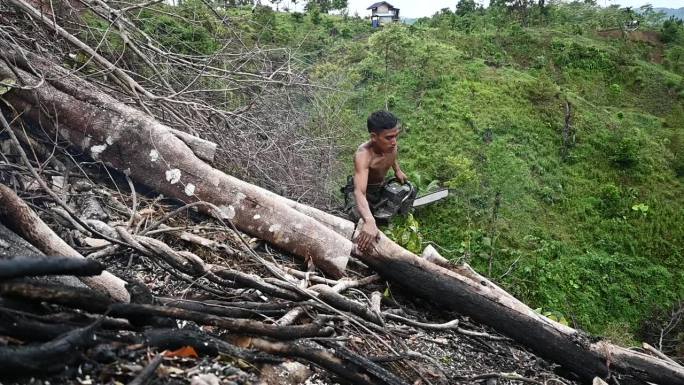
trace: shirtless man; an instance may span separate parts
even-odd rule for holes
[[[397,118],[388,111],[377,111],[368,116],[367,127],[370,134],[370,140],[360,145],[357,150],[354,157],[353,195],[356,205],[354,214],[364,219],[364,224],[357,239],[357,243],[361,251],[366,251],[371,248],[379,236],[379,232],[369,204],[369,199],[373,204],[379,199],[385,182],[385,178],[390,167],[394,170],[395,177],[403,184],[408,180],[400,168],[397,157],[397,138],[400,131]]]

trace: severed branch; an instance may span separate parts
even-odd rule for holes
[[[0,281],[0,295],[13,298],[18,298],[34,302],[46,302],[58,304],[69,307],[82,309],[93,312],[100,313],[104,313],[113,301],[105,296],[87,288],[75,288],[49,282],[42,282],[22,280]]]
[[[377,282],[380,278],[377,274],[357,280],[343,279],[336,281],[328,280],[324,281],[335,284],[332,288],[324,284],[320,284],[310,287],[309,290],[317,294],[316,298],[342,311],[349,311],[365,319],[378,324],[383,324],[382,317],[371,309],[363,304],[351,300],[339,294],[341,292],[350,288],[363,286],[372,283]],[[280,325],[288,325],[293,323],[306,312],[310,305],[303,305],[290,311],[276,322]],[[296,272],[290,268],[289,272]],[[309,276],[304,275],[305,279]]]
[[[113,316],[126,318],[133,317],[135,318],[153,316],[157,316],[188,320],[201,324],[221,327],[235,333],[251,334],[281,339],[294,339],[312,337],[321,337],[330,336],[334,332],[332,328],[328,327],[322,327],[316,324],[301,325],[282,327],[245,319],[233,319],[196,312],[178,308],[148,305],[130,304],[111,304],[109,314]]]
[[[155,299],[161,304],[165,306],[175,307],[187,310],[224,317],[237,318],[252,318],[256,316],[266,317],[270,317],[283,314],[286,308],[274,309],[252,309],[241,307],[237,304],[234,306],[230,303],[223,305],[208,304],[204,302],[174,298],[158,297]]]
[[[650,353],[659,358],[669,362],[673,364],[681,366],[680,364],[657,349],[651,345],[647,343],[643,342],[645,343],[642,343],[642,347],[646,352]]]
[[[483,337],[491,340],[508,341],[508,338],[500,336],[496,336],[486,333],[472,331],[464,329],[459,326],[459,320],[457,319],[441,324],[425,323],[413,320],[391,313],[382,313],[386,318],[401,322],[413,326],[431,330],[454,330],[462,334],[477,337]]]
[[[7,0],[32,17],[40,21],[46,26],[78,48],[86,52],[95,61],[107,70],[112,72],[122,83],[127,85],[130,91],[135,95],[139,92],[149,98],[154,98],[155,96],[143,87],[126,73],[99,54],[89,46],[67,31],[60,26],[53,20],[49,20],[46,15],[36,9],[30,4],[22,0]]]
[[[94,334],[95,330],[99,325],[99,321],[92,325],[71,331],[52,341],[39,345],[31,345],[19,347],[0,347],[0,374],[13,375],[25,375],[26,372],[41,373],[60,371],[64,368],[64,365],[79,359],[79,351],[85,348],[95,345],[97,341]]]
[[[14,281],[0,282],[0,294],[4,296],[26,299],[34,301],[43,301],[86,310],[98,313],[108,312],[110,316],[125,318],[132,318],[139,321],[154,316],[190,320],[201,324],[221,327],[236,333],[253,334],[282,339],[291,339],[311,337],[324,337],[333,334],[333,328],[313,324],[283,327],[245,319],[232,319],[179,308],[162,306],[134,304],[115,304],[89,290],[65,287],[60,285],[45,283]]]
[[[311,362],[343,378],[353,384],[358,385],[377,385],[378,383],[361,371],[354,365],[336,356],[332,353],[324,349],[319,348],[310,343],[295,343],[273,342],[262,339],[253,338],[250,342],[250,347],[264,352],[280,356],[297,357]]]
[[[545,383],[532,379],[522,376],[514,372],[510,373],[500,372],[502,373],[487,373],[479,375],[468,377],[463,377],[456,379],[460,381],[464,381],[469,383],[482,381],[494,378],[504,379],[513,381],[517,381],[534,384],[535,385],[546,385]]]
[[[66,275],[89,276],[98,275],[104,270],[104,266],[100,263],[92,260],[57,257],[25,258],[19,257],[12,259],[0,260],[0,279],[5,279],[29,276],[62,275]]]

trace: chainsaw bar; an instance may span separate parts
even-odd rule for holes
[[[442,189],[422,196],[415,199],[413,203],[413,207],[418,207],[426,205],[443,199],[448,196],[449,190],[447,189]]]

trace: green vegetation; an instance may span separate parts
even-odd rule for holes
[[[341,5],[335,1],[312,2],[306,13],[280,13],[264,7],[219,10],[230,17],[230,29],[209,13],[200,0],[183,1],[181,18],[140,11],[138,20],[143,30],[177,53],[211,55],[220,49],[216,38],[235,35],[262,48],[287,47],[298,59],[295,64],[307,68],[310,81],[342,92],[321,92],[317,105],[302,106],[313,110],[324,105],[336,125],[350,128],[341,146],[341,160],[348,162],[356,145],[365,138],[365,117],[371,112],[386,106],[403,120],[400,162],[411,178],[422,190],[439,183],[453,190],[447,202],[423,209],[390,225],[385,231],[413,251],[420,251],[427,241],[437,243],[446,257],[467,261],[540,312],[594,332],[603,332],[626,340],[657,309],[663,309],[684,298],[684,29],[680,20],[663,18],[650,7],[635,13],[615,6],[600,8],[588,2],[565,4],[551,2],[542,7],[523,2],[496,1],[486,10],[469,0],[454,1],[455,12],[445,9],[430,18],[420,19],[410,26],[394,24],[372,32],[368,22],[343,15],[331,16],[324,11]],[[101,53],[117,52],[123,42],[107,35],[106,24],[93,21],[83,38],[103,41]],[[642,22],[637,32],[623,33],[621,29],[634,17]],[[310,130],[317,130],[326,114],[312,113]]]
[[[423,187],[436,179],[454,191],[448,202],[418,211],[413,218],[397,220],[387,231],[400,242],[418,251],[415,242],[434,242],[445,248],[444,256],[467,261],[531,305],[591,331],[615,334],[627,324],[632,331],[656,308],[669,306],[684,297],[684,201],[683,171],[684,83],[681,59],[683,42],[681,23],[646,12],[639,16],[614,6],[606,9],[579,3],[517,9],[504,4],[484,11],[463,0],[455,12],[445,10],[410,26],[390,25],[364,39],[337,42],[322,61],[327,71],[346,73],[356,91],[347,108],[354,112],[359,134],[350,134],[350,144],[363,138],[363,121],[368,112],[386,106],[402,118],[404,128],[401,147],[402,166]],[[630,37],[619,30],[632,17],[641,17],[641,28]],[[614,27],[617,34],[597,32]]]

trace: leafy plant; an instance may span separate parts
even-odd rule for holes
[[[607,184],[602,187],[599,195],[601,201],[600,208],[604,216],[608,218],[611,218],[620,216],[623,208],[622,199],[621,193],[619,188],[612,184]]]
[[[608,156],[612,163],[618,167],[624,169],[633,168],[638,164],[641,158],[641,139],[636,130],[631,130],[629,131],[617,131],[610,137],[607,150]]]
[[[640,214],[645,217],[647,215],[649,208],[649,206],[642,203],[639,203],[632,206],[632,210]]]
[[[385,234],[400,245],[410,251],[419,254],[422,250],[423,238],[420,231],[420,225],[410,212],[406,217],[396,217],[385,231]]]
[[[566,326],[570,326],[566,318],[561,312],[552,310],[545,310],[540,307],[535,309],[534,310],[534,311],[554,321]]]

